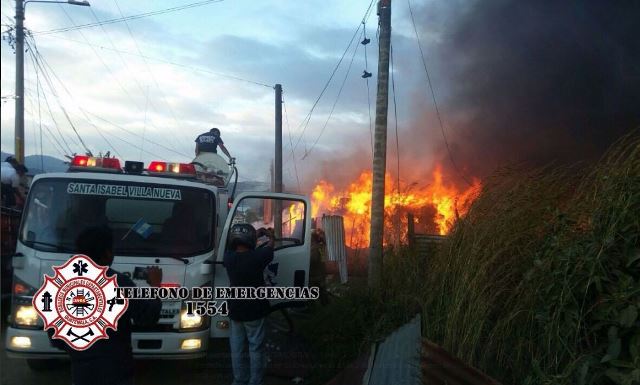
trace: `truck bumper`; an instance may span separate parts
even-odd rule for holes
[[[209,329],[200,331],[180,333],[176,332],[160,333],[132,333],[132,343],[134,358],[147,359],[192,359],[206,356],[209,340]],[[42,359],[65,358],[67,353],[52,346],[46,332],[42,330],[20,329],[9,327],[6,330],[6,339],[5,344],[8,356],[14,358]]]

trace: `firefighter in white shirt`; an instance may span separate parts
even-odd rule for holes
[[[25,191],[22,185],[21,181],[27,171],[28,171],[26,167],[18,162],[14,157],[10,156],[1,164],[1,172],[0,170],[1,181],[2,207],[13,207],[24,204],[26,197]]]

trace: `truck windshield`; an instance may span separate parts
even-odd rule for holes
[[[107,225],[112,229],[114,237],[114,254],[126,256],[187,256],[200,254],[212,249],[214,241],[213,219],[215,215],[214,194],[208,190],[181,186],[133,183],[121,181],[54,179],[41,179],[32,185],[20,234],[21,242],[38,250],[56,252],[75,252],[75,239],[83,229],[94,226]]]

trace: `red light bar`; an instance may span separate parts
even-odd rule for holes
[[[73,165],[71,166],[87,166],[87,163],[89,159],[89,156],[76,155],[73,159],[71,164]]]
[[[192,164],[190,164],[180,163],[179,167],[180,169],[180,173],[185,174],[197,175],[196,174],[196,170],[194,165]]]
[[[119,159],[115,158],[102,158],[102,167],[104,168],[121,169],[120,163]]]
[[[170,163],[159,161],[153,161],[149,164],[148,171],[152,172],[172,174],[189,175],[195,176],[196,174],[195,166],[193,164],[179,163]]]
[[[116,158],[106,158],[94,157],[83,155],[75,155],[71,163],[71,167],[76,168],[97,168],[117,170],[121,170],[120,161]]]
[[[165,162],[154,161],[152,162],[151,162],[148,168],[149,171],[158,172],[166,172],[167,168],[167,163]]]

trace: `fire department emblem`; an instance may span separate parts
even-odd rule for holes
[[[128,306],[128,300],[123,298],[116,298],[115,288],[118,287],[115,275],[107,277],[106,273],[107,267],[97,265],[88,257],[84,255],[75,255],[61,266],[53,266],[54,276],[44,275],[44,283],[34,297],[32,303],[34,307],[44,321],[44,330],[54,328],[53,338],[63,339],[73,349],[81,351],[87,349],[100,339],[108,339],[106,328],[117,330],[117,322],[126,310]]]

